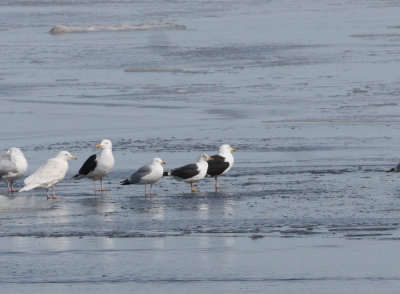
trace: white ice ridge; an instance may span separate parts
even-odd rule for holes
[[[58,24],[51,29],[49,33],[54,34],[78,33],[90,32],[105,31],[118,31],[141,30],[149,30],[172,29],[183,29],[187,28],[183,25],[176,24],[167,22],[169,23],[158,24],[146,23],[135,25],[119,24],[114,26],[110,26],[92,25],[87,27],[75,26],[70,26]]]
[[[0,195],[0,212],[7,211],[33,210],[37,210],[48,209],[52,207],[52,204],[47,201],[40,200],[39,198],[31,196],[28,197],[24,196],[19,196],[13,199],[2,195]]]

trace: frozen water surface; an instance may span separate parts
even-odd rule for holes
[[[333,293],[397,293],[400,286],[398,243],[400,236],[400,191],[397,173],[385,173],[399,162],[399,120],[400,6],[396,1],[150,1],[0,1],[0,121],[0,149],[3,153],[11,146],[21,147],[29,161],[29,175],[48,158],[65,149],[80,158],[71,163],[67,178],[56,187],[61,199],[46,202],[43,190],[7,195],[6,185],[0,185],[0,284],[4,293],[90,293],[171,293]],[[120,186],[119,182],[157,155],[166,161],[169,169],[193,162],[202,151],[213,155],[224,142],[237,148],[234,168],[219,182],[226,188],[215,194],[213,179],[206,179],[198,185],[202,192],[191,196],[188,184],[164,178],[154,186],[157,196],[145,198],[143,186]],[[91,180],[72,181],[71,177],[104,137],[113,141],[116,166],[105,182],[111,191],[94,195]]]

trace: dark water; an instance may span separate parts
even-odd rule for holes
[[[0,149],[4,152],[11,146],[21,147],[29,162],[28,175],[61,150],[67,150],[80,159],[71,163],[67,177],[56,187],[61,199],[46,202],[43,190],[6,195],[6,185],[0,185],[0,282],[4,293],[42,293],[51,288],[53,293],[83,292],[152,293],[333,293],[396,293],[399,287],[398,260],[400,193],[397,173],[384,172],[398,163],[399,128],[399,4],[394,1],[226,1],[200,2],[176,1],[0,1],[0,122]],[[134,170],[157,156],[167,161],[167,169],[193,162],[202,151],[213,155],[224,142],[236,148],[234,169],[219,182],[226,188],[215,194],[213,178],[198,183],[201,193],[192,195],[187,184],[164,178],[155,185],[156,197],[144,197],[144,186],[119,186]],[[91,180],[72,181],[71,177],[104,137],[113,140],[116,167],[105,183],[109,192],[94,194]],[[65,26],[62,34],[49,34],[58,23]]]

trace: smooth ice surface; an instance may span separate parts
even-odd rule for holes
[[[28,161],[28,175],[61,150],[68,150],[80,159],[72,162],[66,178],[57,186],[58,200],[46,201],[44,190],[8,195],[6,185],[0,182],[0,281],[5,293],[44,293],[50,286],[54,293],[84,292],[153,293],[238,293],[333,293],[397,293],[399,288],[398,257],[400,198],[398,174],[384,172],[398,164],[400,140],[399,68],[400,58],[400,4],[395,1],[258,1],[128,1],[0,0],[0,151],[16,145],[22,149]],[[219,183],[226,188],[215,194],[213,178],[198,183],[201,193],[192,196],[188,185],[165,177],[153,187],[158,196],[144,198],[144,186],[122,186],[118,183],[156,156],[167,162],[166,170],[194,162],[200,153],[214,154],[224,142],[236,148],[234,168]],[[103,138],[112,139],[116,169],[104,180],[109,192],[94,194],[91,180],[71,181],[72,177]],[[63,33],[54,35],[55,28],[64,29]],[[20,179],[15,186],[23,186]]]
[[[252,240],[248,238],[205,236],[196,236],[153,238],[106,238],[102,237],[74,238],[16,238],[0,239],[0,256],[4,261],[0,270],[0,282],[5,293],[38,293],[48,288],[53,293],[108,293],[112,291],[119,293],[186,293],[331,293],[335,291],[342,293],[377,293],[384,289],[385,293],[396,293],[400,284],[400,277],[397,264],[392,261],[399,258],[397,242],[388,241],[364,240],[359,241],[316,237],[299,239],[273,238]]]

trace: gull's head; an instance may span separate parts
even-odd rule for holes
[[[112,149],[112,143],[111,141],[107,139],[103,139],[100,143],[100,144],[97,145],[97,148],[108,149]]]
[[[163,159],[157,157],[152,160],[152,164],[159,164],[162,165],[167,163],[161,160]]]
[[[231,146],[227,144],[224,144],[220,146],[219,150],[219,154],[227,154],[233,152],[231,151],[236,151],[236,149],[231,147]]]
[[[76,160],[77,158],[67,151],[62,151],[58,153],[57,158],[63,159],[65,160],[69,160],[73,159]]]
[[[214,160],[214,158],[213,158],[208,155],[204,153],[202,154],[198,157],[198,162],[202,162],[203,161],[207,162],[209,160]]]
[[[6,152],[8,153],[3,154],[2,157],[10,157],[8,158],[13,159],[13,157],[18,156],[23,156],[23,155],[22,151],[18,148],[17,147],[13,147],[11,148]]]

